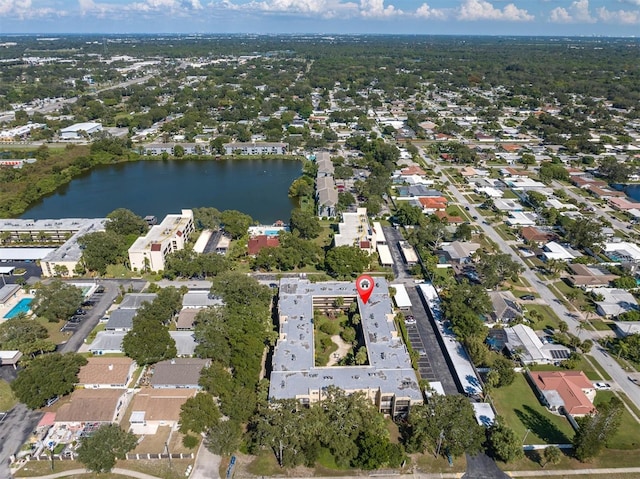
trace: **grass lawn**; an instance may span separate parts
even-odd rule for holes
[[[64,326],[65,322],[62,321],[58,322],[49,322],[47,319],[43,318],[36,317],[36,321],[38,322],[46,328],[48,332],[48,339],[57,344],[61,344],[65,342],[69,339],[72,334],[71,332],[63,332],[59,330]]]
[[[318,237],[314,239],[314,243],[324,248],[332,243],[334,232],[333,225],[336,225],[336,221],[326,220],[320,220],[320,224],[322,228],[320,233]]]
[[[610,380],[610,376],[601,373],[600,369],[594,367],[591,363],[597,364],[595,360],[590,356],[591,362],[590,364],[583,355],[574,370],[584,372],[589,379],[593,381]],[[561,367],[555,366],[551,364],[535,365],[535,370],[540,371],[566,371],[566,369]]]
[[[528,304],[524,307],[526,307],[527,311],[538,311],[542,315],[543,319],[535,322],[530,325],[534,330],[542,330],[548,327],[552,327],[554,329],[558,329],[559,319],[551,307],[547,305],[535,304]],[[525,316],[529,317],[526,313]]]
[[[611,449],[622,450],[636,450],[640,448],[640,426],[625,407],[622,417],[619,429],[611,440],[608,442],[607,447]],[[602,403],[610,400],[615,394],[611,391],[598,391],[594,403],[597,406]]]
[[[256,476],[273,476],[280,475],[282,471],[278,464],[274,455],[271,451],[264,451],[253,459],[246,467],[247,471]]]
[[[145,435],[143,439],[131,453],[161,453],[165,452],[165,443],[169,438],[170,430],[170,426],[159,426],[155,435]]]
[[[509,386],[495,389],[492,396],[498,414],[504,417],[506,422],[514,431],[517,437],[526,437],[526,444],[565,444],[570,443],[574,433],[569,423],[564,417],[551,414],[539,401],[523,374],[517,374],[514,383]]]
[[[450,466],[448,461],[446,458],[442,457],[435,458],[433,453],[427,453],[429,454],[412,455],[411,457],[412,461],[417,465],[418,470],[430,473],[463,473],[466,469],[466,460],[465,455],[454,459],[452,467]]]
[[[18,402],[11,389],[9,383],[4,380],[0,379],[0,412],[8,411]]]
[[[606,449],[597,457],[584,464],[573,457],[572,456],[572,450],[563,450],[563,455],[559,464],[555,465],[549,464],[547,466],[538,451],[529,451],[525,452],[525,457],[517,461],[506,464],[498,462],[499,467],[505,471],[509,471],[510,477],[520,477],[516,471],[534,471],[537,469],[541,471],[539,476],[533,476],[527,475],[528,478],[534,477],[551,477],[545,474],[545,470],[577,470],[589,468],[615,468],[640,466],[640,461],[635,451]],[[608,477],[617,479],[636,478],[638,473],[628,474],[592,475],[580,473],[580,474],[555,475],[551,476],[557,478],[568,478],[578,477],[581,479],[604,479]]]

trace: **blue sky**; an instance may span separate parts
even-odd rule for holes
[[[0,0],[0,34],[9,33],[376,33],[502,35],[571,35],[640,36],[640,0],[150,0]]]

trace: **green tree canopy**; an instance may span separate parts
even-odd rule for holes
[[[32,409],[36,409],[45,405],[49,399],[65,395],[73,391],[75,384],[79,381],[77,376],[81,366],[85,365],[88,361],[82,356],[75,353],[62,354],[58,353],[54,353],[38,356],[29,363],[27,367],[19,372],[17,378],[11,383],[11,387],[18,399]]]
[[[484,429],[477,423],[473,409],[468,399],[461,395],[433,395],[427,404],[413,407],[409,413],[408,422],[408,427],[405,432],[405,444],[409,452],[423,452],[428,448],[435,451],[440,443],[440,454],[448,454],[457,457],[465,453],[474,454],[480,451],[485,438]]]
[[[505,424],[502,417],[497,416],[494,423],[486,430],[487,442],[487,448],[490,455],[496,459],[503,462],[509,462],[521,458],[523,455],[522,445],[519,437],[517,437],[514,431]]]
[[[105,274],[108,266],[122,263],[127,256],[127,243],[123,237],[112,231],[100,231],[87,234],[78,239],[78,243],[82,249],[82,260],[85,266],[88,270],[97,272],[100,274]]]
[[[254,220],[248,215],[236,210],[226,210],[221,213],[220,219],[225,231],[231,235],[235,239],[242,237],[247,233],[249,227]]]
[[[201,392],[188,399],[181,407],[180,420],[180,431],[184,434],[191,432],[199,434],[213,428],[221,417],[220,413],[212,395],[206,392]]]
[[[159,323],[157,319],[140,318],[134,317],[133,326],[131,330],[127,332],[123,339],[122,345],[125,355],[133,359],[140,365],[154,364],[163,360],[175,358],[177,354],[177,351],[174,339],[170,335],[167,327]]]
[[[97,429],[92,435],[83,437],[80,442],[77,452],[79,461],[89,470],[98,473],[109,472],[115,465],[117,459],[125,459],[127,453],[136,447],[138,438],[135,434],[122,430],[118,424],[104,424]]]
[[[298,231],[301,238],[308,239],[316,238],[319,234],[321,230],[320,222],[316,215],[309,213],[298,208],[292,210],[290,221],[290,226],[293,231]]]
[[[55,350],[55,344],[48,340],[48,331],[43,325],[31,319],[28,319],[21,314],[0,324],[0,349],[7,350],[19,350],[25,355],[34,355],[37,353],[50,352]]]
[[[81,306],[83,299],[82,291],[78,287],[65,283],[57,278],[37,289],[31,307],[32,311],[39,317],[45,318],[51,322],[57,322],[68,319]]]
[[[120,236],[125,237],[131,235],[139,236],[146,233],[149,228],[145,220],[128,209],[120,208],[113,211],[106,216],[108,220],[105,225],[106,231],[112,232]]]
[[[335,277],[342,278],[352,278],[357,276],[363,272],[369,265],[370,259],[366,252],[362,251],[358,246],[339,246],[331,249],[327,252],[325,259],[325,266],[328,273]]]
[[[206,229],[217,230],[220,225],[220,218],[221,214],[220,211],[215,208],[211,207],[203,207],[199,208],[193,208],[194,218],[194,222],[196,229],[201,230]]]
[[[612,397],[609,401],[599,405],[596,413],[576,419],[580,427],[574,436],[573,443],[576,457],[581,461],[585,461],[598,455],[602,449],[618,430],[624,408],[623,403],[616,397]]]

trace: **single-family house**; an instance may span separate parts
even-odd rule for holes
[[[132,432],[139,435],[146,434],[155,434],[160,426],[168,426],[175,430],[179,423],[181,410],[182,405],[190,398],[196,395],[198,391],[191,389],[163,389],[143,388],[134,397],[131,408],[132,412],[129,421]]]
[[[572,287],[580,287],[584,289],[600,288],[609,286],[610,282],[618,278],[618,275],[612,274],[608,271],[595,265],[588,265],[576,263],[572,263],[568,265],[571,271],[571,275],[566,279]]]
[[[200,389],[199,380],[202,369],[210,365],[211,361],[207,359],[189,358],[177,358],[158,362],[153,368],[153,372],[150,382],[151,387],[158,389],[175,388]]]
[[[137,309],[123,309],[119,308],[110,312],[109,318],[105,326],[105,331],[122,331],[126,332],[132,329],[133,325],[133,319],[137,313]]]
[[[595,387],[582,371],[530,371],[528,374],[537,390],[540,399],[550,410],[569,414],[572,416],[583,416],[593,413],[595,410],[593,403],[596,393]]]
[[[488,293],[492,303],[492,310],[490,314],[490,317],[493,322],[503,323],[507,323],[523,315],[522,309],[511,291],[493,291]]]
[[[112,389],[125,389],[131,380],[136,369],[137,365],[133,360],[127,357],[91,357],[87,359],[87,364],[82,366],[78,374],[78,381],[77,386],[89,389],[111,388]]]
[[[638,303],[633,295],[626,290],[615,288],[599,288],[597,292],[601,296],[602,300],[596,301],[597,309],[598,314],[607,317],[617,316],[626,312],[639,309]]]
[[[517,357],[519,361],[525,364],[553,364],[566,359],[570,356],[571,352],[568,347],[550,342],[543,342],[533,329],[528,326],[521,324],[517,324],[511,327],[505,327],[502,331],[498,330],[490,330],[501,333],[502,338],[496,338],[500,345],[500,349],[505,348],[512,357]]]
[[[125,410],[130,397],[127,393],[127,389],[114,389],[106,388],[104,389],[76,389],[70,396],[69,401],[61,405],[56,414],[55,423],[59,425],[64,424],[70,427],[79,427],[83,424],[90,423],[111,423],[118,422],[119,413]]]
[[[552,241],[543,246],[542,257],[545,261],[551,260],[555,260],[568,261],[582,255],[576,251],[567,246],[562,245],[554,241]]]
[[[454,241],[450,243],[444,243],[441,248],[449,262],[460,264],[469,262],[473,254],[480,248],[480,244],[471,242]]]
[[[550,241],[555,238],[555,234],[551,231],[543,230],[537,227],[533,226],[523,226],[520,231],[520,236],[526,241],[532,243],[546,243]]]

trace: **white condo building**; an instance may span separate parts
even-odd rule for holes
[[[170,253],[183,249],[194,229],[193,212],[189,208],[178,214],[167,215],[159,225],[153,226],[145,236],[138,238],[128,250],[131,269],[135,271],[151,271],[155,272],[164,270],[166,257]]]

